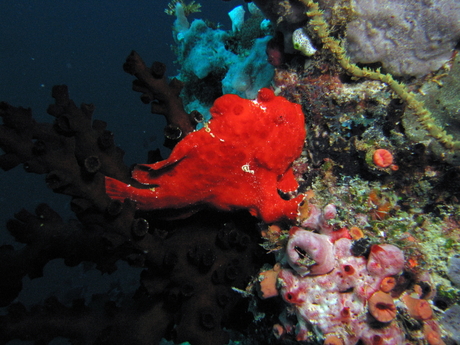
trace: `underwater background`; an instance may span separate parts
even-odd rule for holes
[[[63,312],[48,299],[55,296],[64,306],[75,309],[74,299],[103,310],[94,295],[113,302],[122,312],[110,310],[106,314],[124,316],[108,328],[111,335],[80,336],[77,343],[112,343],[116,329],[133,314],[132,344],[150,343],[144,330],[144,309],[157,295],[172,305],[163,311],[170,323],[160,333],[170,339],[190,340],[191,344],[209,344],[229,337],[237,344],[459,344],[460,234],[460,60],[458,55],[460,3],[449,0],[441,12],[437,1],[408,9],[419,16],[419,23],[401,23],[392,11],[404,11],[410,2],[399,0],[391,11],[386,1],[372,1],[389,16],[376,17],[363,1],[354,1],[353,11],[346,1],[319,1],[326,14],[314,12],[313,1],[256,1],[264,14],[244,1],[200,0],[200,12],[166,14],[167,1],[4,1],[0,3],[0,101],[31,109],[36,122],[53,123],[53,118],[46,113],[54,85],[67,85],[70,97],[79,108],[81,103],[95,104],[93,118],[106,122],[117,146],[125,152],[119,171],[128,172],[136,163],[153,163],[148,151],[158,150],[165,159],[176,144],[163,146],[167,118],[150,114],[150,107],[139,100],[139,93],[132,90],[134,77],[122,70],[127,57],[134,49],[149,67],[154,60],[166,64],[166,77],[178,77],[185,85],[181,96],[186,114],[197,110],[209,121],[209,109],[217,97],[228,94],[239,95],[228,103],[252,107],[241,99],[253,99],[267,114],[272,110],[262,102],[276,101],[276,110],[285,109],[281,95],[306,115],[306,144],[297,146],[295,134],[287,141],[267,124],[260,132],[251,121],[240,126],[254,137],[254,145],[265,142],[270,169],[261,163],[244,164],[234,181],[242,195],[265,188],[244,185],[245,174],[257,175],[258,169],[274,172],[279,193],[268,202],[246,206],[231,202],[234,188],[220,199],[167,217],[125,205],[122,210],[99,212],[98,216],[108,220],[105,230],[109,233],[118,226],[119,213],[148,224],[144,233],[127,235],[127,244],[111,238],[114,249],[100,255],[108,260],[78,258],[71,269],[65,260],[36,256],[45,268],[35,276],[22,272],[20,292],[0,309],[0,330],[8,328],[27,313],[7,305],[50,305],[48,315]],[[20,251],[27,246],[8,232],[6,224],[22,209],[31,211],[44,202],[73,228],[90,221],[72,207],[69,193],[47,187],[44,174],[30,174],[20,165],[1,173],[0,216],[0,245]],[[185,290],[182,275],[165,283],[176,264],[150,262],[142,256],[153,248],[175,247],[190,266],[217,286],[218,305],[227,312],[221,327],[207,319],[212,313],[198,314],[203,334],[185,325],[197,304],[186,310],[188,298],[199,294]],[[390,319],[374,314],[367,306],[390,275],[396,286],[386,291]],[[59,338],[37,331],[25,340],[0,338],[0,344],[73,343],[64,329]],[[194,204],[179,183],[188,183],[193,194],[208,187],[198,180],[203,171],[190,169],[191,182],[177,178],[180,198]],[[304,196],[298,214],[277,218],[265,211],[288,200],[297,205]],[[321,261],[307,250],[316,245],[332,263],[319,274],[309,271]],[[246,10],[244,25],[227,13],[239,5]],[[414,31],[409,42],[394,34],[406,24]],[[126,312],[124,302],[133,295],[141,301]],[[269,297],[262,282],[269,276],[275,277]],[[451,18],[443,24],[430,19],[434,12]],[[8,254],[1,252],[3,273],[8,272]],[[208,160],[228,171],[225,158]],[[3,139],[6,132],[0,132],[3,153],[13,145]],[[370,268],[374,262],[397,268],[377,270]],[[334,44],[342,41],[341,46],[352,58],[351,63]],[[398,44],[386,45],[382,30]],[[364,285],[373,291],[361,296],[357,291]],[[105,174],[127,182],[124,173]],[[151,237],[163,243],[158,247],[144,240]],[[331,28],[321,32],[323,15]],[[263,86],[273,89],[273,93],[258,93]],[[6,278],[0,285],[7,292],[10,281]],[[142,243],[130,254],[131,242]],[[307,290],[327,296],[316,299]],[[108,195],[122,201],[124,193]],[[418,314],[412,311],[410,303],[417,304]],[[203,130],[219,133],[205,124]],[[437,43],[424,42],[425,35]],[[240,125],[231,121],[236,132]],[[196,286],[207,288],[202,280]]]

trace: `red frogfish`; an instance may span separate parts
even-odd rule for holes
[[[300,106],[274,94],[272,90],[265,88],[260,90],[256,100],[248,100],[232,94],[225,95],[217,99],[210,110],[212,118],[205,127],[188,135],[176,145],[167,159],[153,164],[142,164],[135,166],[131,177],[147,187],[138,188],[109,177],[105,181],[106,192],[113,200],[133,199],[138,209],[147,210],[190,208],[192,206],[208,206],[227,211],[246,209],[253,215],[267,223],[271,223],[285,219],[295,219],[299,203],[303,198],[302,194],[289,200],[281,197],[279,192],[294,192],[299,188],[292,169],[293,161],[300,156],[306,135],[304,117]]]

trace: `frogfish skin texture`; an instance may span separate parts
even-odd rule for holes
[[[268,223],[296,217],[298,205],[302,199],[302,194],[290,200],[283,199],[277,191],[288,192],[296,191],[298,185],[292,170],[292,163],[301,153],[305,138],[304,116],[300,106],[274,94],[271,90],[265,88],[260,90],[256,100],[247,100],[231,94],[218,98],[210,110],[212,118],[205,127],[188,135],[176,145],[168,158],[153,164],[141,164],[136,166],[132,173],[133,179],[149,187],[138,188],[106,176],[106,192],[113,200],[133,199],[141,210],[190,208],[192,206],[210,206],[222,210],[247,209],[253,215]]]

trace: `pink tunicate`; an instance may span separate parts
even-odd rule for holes
[[[312,204],[308,204],[309,210],[309,217],[302,221],[301,226],[305,228],[316,230],[319,230],[322,222],[322,213],[320,209],[314,205]]]
[[[369,273],[375,276],[389,276],[399,274],[402,270],[404,266],[404,255],[402,251],[395,246],[388,244],[381,244],[379,245],[373,245],[371,249],[367,264],[367,269]]]
[[[286,250],[286,257],[289,264],[300,276],[313,275],[320,275],[328,273],[334,268],[335,264],[334,249],[332,243],[329,241],[328,236],[307,231],[300,228],[295,227],[290,230],[290,236]]]
[[[337,210],[335,205],[331,204],[327,204],[329,205],[326,205],[323,211],[323,216],[325,220],[330,220],[335,218],[337,214]]]

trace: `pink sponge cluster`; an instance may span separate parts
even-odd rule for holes
[[[403,252],[395,246],[388,244],[373,244],[366,255],[353,255],[353,241],[345,236],[338,239],[332,234],[321,234],[296,227],[291,229],[285,255],[281,261],[284,266],[278,274],[278,288],[283,299],[288,303],[287,314],[296,314],[297,324],[290,323],[287,316],[280,317],[285,333],[294,333],[298,341],[321,342],[325,344],[352,345],[360,342],[367,345],[402,344],[417,344],[416,339],[425,338],[430,345],[443,345],[438,325],[434,319],[429,299],[432,294],[428,294],[420,287],[429,285],[429,281],[422,282],[414,278],[410,284],[402,277],[405,261]]]

